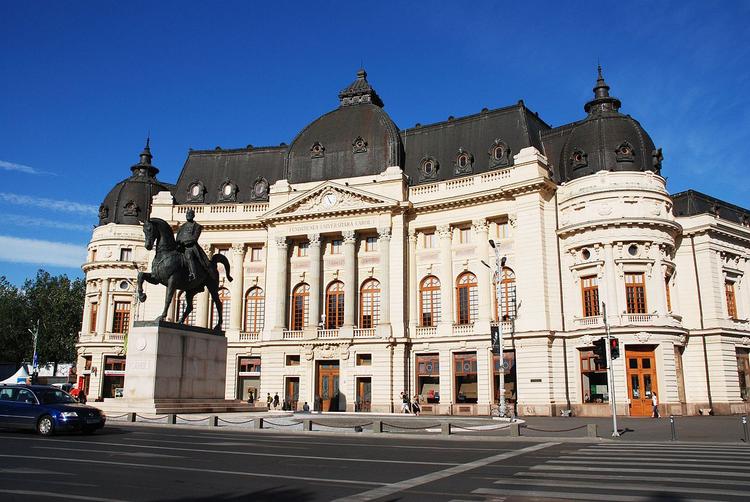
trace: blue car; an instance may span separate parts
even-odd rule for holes
[[[106,421],[106,416],[99,409],[81,404],[74,398],[67,393],[56,387],[44,385],[1,385],[0,390],[0,427],[20,429],[35,429],[40,435],[47,436],[61,431],[80,432],[89,434],[103,427]]]

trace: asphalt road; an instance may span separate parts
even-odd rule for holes
[[[32,433],[1,431],[0,436],[0,501],[61,500],[148,501],[170,500],[204,501],[252,501],[375,500],[486,501],[543,500],[746,500],[750,489],[750,447],[742,444],[639,443],[605,442],[590,444],[539,442],[392,437],[374,437],[370,435],[304,435],[182,427],[178,428],[115,424],[92,436],[71,435],[42,438]]]

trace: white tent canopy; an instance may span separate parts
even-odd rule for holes
[[[0,384],[11,384],[26,383],[28,378],[30,376],[25,366],[21,366],[19,370],[15,374],[8,378],[0,382]]]

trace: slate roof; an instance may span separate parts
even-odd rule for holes
[[[714,214],[723,219],[736,223],[746,225],[750,225],[750,210],[721,200],[694,190],[690,189],[672,195],[673,204],[673,214],[678,217],[683,216],[692,216],[702,214]]]

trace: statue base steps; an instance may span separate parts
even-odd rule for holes
[[[250,413],[267,411],[266,406],[254,406],[244,401],[238,400],[210,399],[169,399],[147,400],[131,400],[123,398],[109,398],[101,402],[89,402],[88,404],[98,408],[111,415],[115,415],[127,413],[137,413],[149,415],[175,414],[226,413]]]

